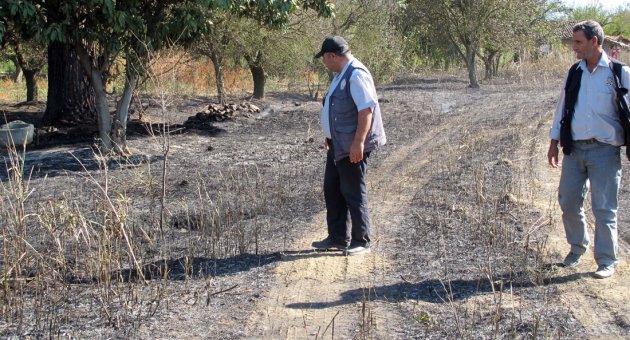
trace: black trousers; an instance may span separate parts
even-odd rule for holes
[[[368,195],[365,179],[367,172],[367,160],[369,152],[364,154],[363,160],[357,163],[351,163],[348,156],[336,162],[334,160],[334,151],[331,143],[329,143],[324,179],[324,192],[327,214],[328,235],[336,242],[348,244],[367,245],[370,241],[370,221],[368,209]]]

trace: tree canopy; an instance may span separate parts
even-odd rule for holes
[[[415,36],[423,37],[428,44],[427,48],[439,48],[447,50],[453,49],[468,68],[470,87],[479,87],[477,78],[476,61],[477,56],[484,56],[490,51],[498,51],[515,46],[514,42],[522,43],[538,32],[539,27],[546,17],[546,13],[557,5],[555,0],[440,0],[407,0],[405,4],[406,8],[406,31]]]
[[[134,56],[142,56],[145,49],[158,50],[167,44],[178,44],[185,45],[192,42],[203,33],[211,30],[213,23],[208,14],[214,11],[225,11],[256,20],[262,24],[274,27],[279,27],[287,23],[291,14],[299,8],[312,9],[323,15],[332,15],[334,7],[328,0],[166,0],[159,1],[148,0],[4,0],[0,6],[0,45],[5,41],[9,29],[13,29],[15,34],[27,38],[33,38],[44,46],[56,42],[70,44],[74,47],[96,93],[97,108],[99,112],[99,128],[101,140],[107,149],[111,149],[111,118],[107,110],[106,96],[103,84],[107,77],[107,73],[115,58],[122,53],[126,54],[128,60]]]

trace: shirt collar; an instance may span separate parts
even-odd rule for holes
[[[610,61],[609,57],[605,51],[602,51],[602,54],[599,61],[597,65],[597,67],[601,66],[607,68],[609,67]],[[580,62],[579,66],[582,70],[587,71],[588,71],[586,63],[586,60],[582,59]]]
[[[355,58],[354,57],[350,57],[349,56],[348,61],[340,73],[335,74],[335,77],[337,77],[344,74],[348,68],[350,64],[354,61]]]

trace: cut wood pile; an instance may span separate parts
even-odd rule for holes
[[[244,102],[240,104],[228,103],[230,104],[210,104],[202,111],[188,118],[183,125],[188,128],[205,129],[214,122],[221,122],[231,120],[235,120],[237,117],[254,118],[256,113],[260,113],[260,108],[253,104]]]

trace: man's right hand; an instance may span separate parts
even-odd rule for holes
[[[324,138],[324,151],[328,152],[327,151],[329,150],[328,139],[326,138]]]
[[[554,168],[558,168],[558,159],[559,153],[558,142],[559,141],[551,139],[547,155],[549,164]]]

